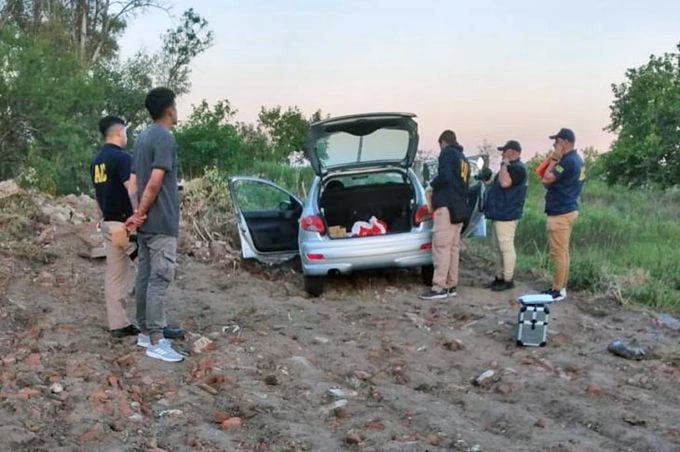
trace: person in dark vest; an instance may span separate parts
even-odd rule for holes
[[[542,292],[553,297],[553,301],[560,301],[566,298],[567,294],[566,287],[568,279],[570,260],[569,246],[571,233],[579,214],[578,207],[578,201],[585,178],[585,168],[584,163],[575,148],[575,133],[570,129],[562,128],[558,133],[548,138],[554,140],[552,153],[542,181],[547,190],[545,198],[545,212],[547,216],[547,230],[550,254],[554,264],[554,274],[552,287]]]
[[[467,204],[467,195],[469,183],[470,169],[469,164],[463,153],[463,148],[457,141],[455,133],[450,130],[446,130],[440,135],[439,142],[441,150],[438,163],[438,174],[431,182],[434,225],[432,247],[434,274],[431,288],[421,295],[420,299],[429,300],[445,299],[457,295],[460,242],[463,223],[469,216],[469,208]]]
[[[522,215],[527,193],[528,177],[525,166],[521,160],[521,144],[515,140],[510,140],[503,146],[497,149],[502,152],[501,167],[495,178],[489,180],[485,208],[485,216],[493,221],[499,256],[495,279],[489,286],[492,291],[502,291],[514,288],[514,276],[516,257],[514,242],[515,234],[518,222]]]

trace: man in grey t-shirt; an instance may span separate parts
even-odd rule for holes
[[[138,208],[126,222],[128,229],[138,229],[139,260],[135,291],[137,310],[137,319],[141,332],[138,337],[138,345],[146,348],[146,356],[169,362],[183,361],[183,356],[174,349],[171,342],[162,335],[166,322],[164,300],[166,291],[175,274],[177,241],[179,225],[179,201],[177,185],[177,152],[175,139],[170,131],[177,123],[177,113],[175,103],[175,94],[167,88],[154,88],[146,96],[145,105],[155,123],[141,133],[135,144],[132,168],[136,181],[137,193],[141,195]]]

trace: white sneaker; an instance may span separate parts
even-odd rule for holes
[[[169,340],[165,339],[160,339],[158,343],[155,345],[152,344],[147,347],[146,351],[146,355],[153,358],[162,360],[168,362],[180,362],[184,360],[184,357],[172,348],[172,344]]]
[[[150,337],[147,335],[140,333],[137,338],[137,346],[145,348],[148,348],[151,344]]]

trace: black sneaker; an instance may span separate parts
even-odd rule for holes
[[[561,301],[565,299],[566,297],[566,289],[559,290],[549,289],[548,289],[540,293],[545,294],[552,296],[554,302]]]
[[[504,279],[496,277],[495,277],[492,283],[487,284],[486,288],[492,289],[497,286],[505,282]]]
[[[449,293],[448,289],[443,289],[439,291],[436,291],[432,289],[428,289],[427,291],[421,294],[419,298],[425,300],[432,300],[445,299],[448,297]]]
[[[186,334],[186,330],[180,327],[176,326],[168,325],[163,330],[163,334],[164,338],[169,339],[183,339]]]
[[[130,324],[128,326],[110,331],[111,335],[115,338],[121,338],[129,336],[134,336],[139,334],[140,330],[134,325]]]
[[[447,290],[448,296],[452,297],[456,297],[457,295],[457,287],[452,287]]]
[[[515,281],[507,281],[501,280],[503,281],[499,283],[494,286],[493,285],[490,290],[498,292],[512,289],[515,287],[514,282]]]

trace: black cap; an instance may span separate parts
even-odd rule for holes
[[[520,152],[522,151],[521,146],[519,142],[515,140],[508,140],[505,145],[497,148],[500,151],[504,151],[510,149],[516,150],[516,151]]]
[[[549,138],[554,140],[555,139],[560,138],[565,140],[571,143],[575,143],[575,136],[574,132],[570,129],[566,128],[561,128],[559,132],[556,134],[549,137]]]

